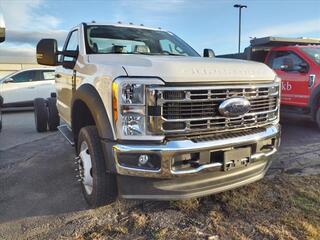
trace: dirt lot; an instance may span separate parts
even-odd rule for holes
[[[22,113],[8,114],[4,115],[4,130],[0,136],[0,239],[195,239],[320,239],[320,147],[319,142],[320,132],[314,124],[306,118],[302,119],[295,116],[285,116],[282,120],[283,130],[282,147],[266,178],[256,184],[208,197],[186,201],[175,202],[133,201],[119,200],[114,204],[89,211],[81,194],[80,185],[76,182],[73,161],[73,149],[58,133],[38,134],[34,131],[33,113]]]

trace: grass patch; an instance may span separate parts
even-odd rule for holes
[[[314,176],[297,176],[282,174],[271,179],[267,179],[230,191],[202,198],[183,201],[161,202],[143,201],[142,203],[129,205],[127,201],[119,201],[115,204],[97,209],[64,215],[64,221],[60,220],[55,223],[50,222],[50,228],[47,232],[43,231],[36,235],[39,239],[53,239],[63,234],[73,239],[81,240],[102,239],[128,239],[145,240],[192,239],[233,240],[265,239],[320,240],[320,175]],[[38,220],[33,223],[29,219],[29,223],[24,222],[25,229],[21,234],[26,239],[33,239],[35,235],[32,229],[41,228],[46,225]],[[0,226],[0,233],[5,236],[9,228],[8,225]],[[66,235],[70,231],[73,235]]]

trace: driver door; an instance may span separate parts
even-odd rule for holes
[[[71,123],[71,108],[73,93],[73,85],[74,81],[73,80],[75,76],[73,69],[69,68],[63,64],[56,69],[56,76],[55,74],[56,79],[57,101],[57,105],[59,112],[60,116],[69,124]],[[76,30],[71,31],[68,36],[64,47],[63,52],[73,51],[77,51],[79,47],[78,29],[74,29]],[[63,55],[61,60],[63,62],[68,61],[72,61],[76,60],[71,57]]]
[[[282,80],[282,87],[281,104],[292,105],[297,106],[304,107],[308,105],[309,97],[311,93],[311,90],[308,85],[309,84],[308,63],[302,58],[298,55],[292,51],[274,51],[271,55],[269,59],[269,65],[277,74]],[[306,66],[305,71],[301,71],[301,66]]]

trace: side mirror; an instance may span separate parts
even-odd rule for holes
[[[203,52],[203,57],[206,57],[211,58],[215,57],[215,54],[213,50],[211,49],[204,49]]]
[[[4,20],[1,14],[0,15],[0,42],[4,42],[5,40],[5,29],[6,31],[5,26]]]
[[[57,66],[58,64],[58,55],[61,53],[58,51],[57,42],[55,39],[42,39],[38,42],[37,46],[36,51],[37,60],[38,64],[52,66]]]
[[[280,68],[281,71],[285,71],[285,72],[290,70],[288,65],[281,65]]]
[[[13,83],[15,81],[11,78],[8,78],[4,80],[3,83]]]

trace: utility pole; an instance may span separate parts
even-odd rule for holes
[[[241,36],[241,12],[242,8],[247,8],[247,6],[246,5],[236,4],[234,6],[235,8],[239,8],[239,31],[238,46],[238,53],[240,53]]]

